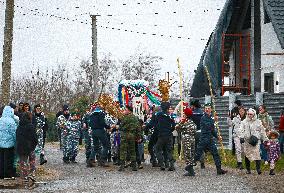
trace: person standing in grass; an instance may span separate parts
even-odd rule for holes
[[[275,173],[274,171],[276,162],[280,159],[280,147],[278,139],[279,135],[280,134],[276,131],[271,131],[269,134],[269,139],[265,144],[267,147],[268,156],[268,160],[270,164],[270,171],[269,175],[275,175]]]

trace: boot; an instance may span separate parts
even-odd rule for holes
[[[165,168],[169,168],[169,162],[167,161],[165,161]]]
[[[152,167],[159,167],[159,166],[156,160],[153,160],[152,163]]]
[[[217,167],[217,175],[222,175],[227,173],[227,171],[222,169],[220,168],[222,167]]]
[[[65,164],[69,164],[70,163],[69,158],[65,157],[63,157],[63,161]]]
[[[142,164],[138,164],[138,169],[143,169],[143,165]]]
[[[174,171],[175,170],[174,163],[175,162],[171,162],[169,167],[168,170],[169,171]]]
[[[249,162],[248,158],[245,157],[245,161],[246,169],[246,171],[247,169],[246,174],[251,174],[250,164],[250,160]]]
[[[259,176],[261,173],[262,173],[260,168],[261,160],[257,160],[255,161],[256,163],[256,169]]]
[[[136,161],[134,161],[131,163],[132,167],[132,171],[137,171],[138,169],[137,170],[137,165]]]
[[[121,161],[120,167],[119,167],[118,171],[124,171],[125,169],[125,161]]]
[[[90,159],[87,159],[86,162],[87,163],[86,167],[93,167],[92,163]]]
[[[201,165],[201,169],[205,169],[205,163],[201,163],[200,167]]]
[[[274,170],[275,169],[271,169],[269,175],[275,175]]]
[[[160,163],[159,166],[160,166],[160,170],[164,171],[165,169],[165,164],[164,163]]]
[[[184,176],[195,176],[195,173],[192,165],[188,165],[184,168],[186,168],[187,173],[184,174]]]
[[[78,163],[75,158],[76,157],[73,157],[70,159],[71,163]]]
[[[46,163],[47,163],[47,161],[44,156],[44,154],[40,154],[40,165],[42,165]]]
[[[242,162],[238,162],[237,164],[237,168],[241,170],[243,169]]]

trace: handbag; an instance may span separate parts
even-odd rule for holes
[[[254,135],[251,134],[251,129],[250,132],[250,137],[248,141],[249,144],[253,146],[256,146],[258,142],[258,138]]]

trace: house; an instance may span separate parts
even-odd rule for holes
[[[244,94],[253,94],[257,92],[262,92],[275,93],[284,92],[284,0],[227,0],[221,13],[216,26],[208,41],[201,58],[192,84],[191,93],[191,97],[201,97],[205,95],[210,95],[208,79],[209,77],[212,87],[213,93],[218,96],[223,95],[227,92],[236,92]],[[209,76],[205,73],[207,68]]]

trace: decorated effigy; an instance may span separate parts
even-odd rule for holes
[[[121,107],[130,106],[132,106],[134,115],[138,116],[139,118],[143,118],[145,110],[146,111],[148,111],[151,106],[156,105],[160,105],[161,95],[149,89],[149,82],[144,80],[123,80],[119,82],[118,91],[118,100]]]

